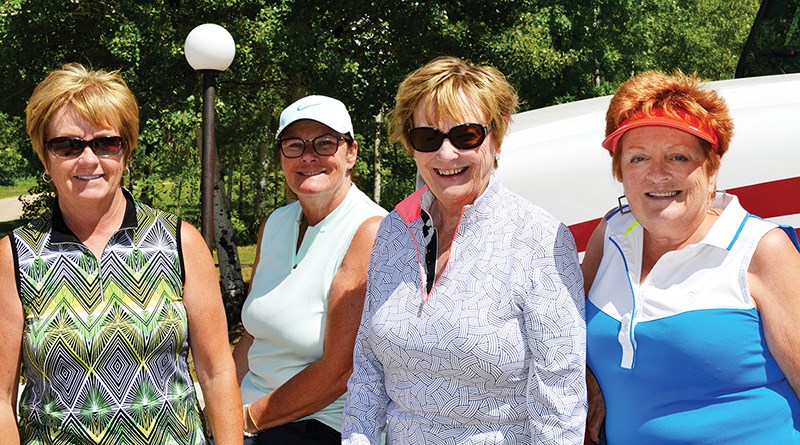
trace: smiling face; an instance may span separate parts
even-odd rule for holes
[[[706,152],[699,138],[680,130],[661,126],[644,126],[627,131],[620,141],[622,184],[631,209],[637,219],[647,231],[657,236],[680,237],[682,233],[688,236],[697,231],[706,220],[709,199],[716,186],[716,174],[708,174]]]
[[[490,129],[481,145],[471,149],[461,150],[454,147],[449,139],[445,139],[440,148],[434,152],[414,152],[414,159],[418,170],[431,191],[444,207],[456,210],[473,203],[488,186],[494,168],[495,156],[501,152]],[[487,119],[462,92],[464,121],[458,122],[449,117],[436,122],[428,122],[428,116],[434,115],[428,107],[432,106],[429,101],[420,101],[413,113],[413,127],[434,127],[446,133],[454,126],[469,123],[488,124]]]
[[[300,157],[294,158],[287,158],[281,154],[281,163],[286,179],[288,187],[302,200],[315,197],[330,199],[331,196],[345,196],[350,187],[350,170],[354,166],[357,155],[357,142],[353,141],[349,146],[346,141],[339,141],[338,150],[331,156],[320,156],[314,150],[311,142],[306,142],[306,149]],[[330,128],[318,122],[310,120],[299,120],[286,128],[280,135],[280,139],[298,138],[309,141],[323,135],[341,135]]]
[[[114,199],[121,191],[122,174],[126,167],[126,161],[122,154],[106,157],[98,157],[87,144],[77,158],[58,158],[47,149],[46,171],[51,176],[61,204],[69,204],[86,205],[88,200],[101,201]],[[54,112],[45,133],[45,141],[58,137],[76,137],[87,141],[104,136],[120,136],[120,131],[115,128],[92,125],[85,120],[68,104]]]

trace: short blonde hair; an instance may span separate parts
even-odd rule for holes
[[[441,120],[446,116],[463,123],[465,107],[460,92],[476,102],[477,108],[487,116],[488,122],[482,123],[490,128],[499,148],[504,138],[512,115],[516,112],[518,104],[517,93],[500,71],[490,66],[479,66],[455,57],[439,57],[409,74],[399,86],[396,96],[396,105],[388,116],[389,140],[402,142],[409,153],[413,154],[413,148],[410,143],[408,132],[413,126],[414,111],[418,104],[424,101],[433,104],[433,115],[425,117],[432,122]]]
[[[622,84],[611,99],[606,115],[606,137],[614,132],[625,120],[638,113],[650,114],[653,109],[662,109],[668,113],[675,114],[677,109],[690,113],[717,134],[718,147],[715,151],[709,142],[701,140],[701,144],[705,150],[708,161],[707,169],[709,174],[714,174],[719,170],[721,158],[728,149],[733,133],[733,122],[725,101],[715,90],[705,87],[704,82],[696,75],[687,75],[678,70],[671,75],[656,71],[647,71],[631,78]],[[621,160],[622,150],[617,149],[612,155],[612,173],[617,180],[622,181]]]
[[[118,128],[126,143],[123,149],[124,161],[127,165],[132,153],[138,144],[139,118],[139,109],[135,98],[118,71],[91,70],[78,63],[64,64],[61,69],[50,72],[45,79],[36,86],[26,108],[27,129],[34,151],[46,168],[48,159],[45,150],[45,137],[53,114],[63,106],[69,105],[85,120],[94,126],[110,126]]]

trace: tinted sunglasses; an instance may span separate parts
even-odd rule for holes
[[[458,149],[463,150],[471,149],[480,146],[485,139],[489,129],[485,126],[475,123],[471,123],[454,126],[446,133],[432,127],[418,127],[410,129],[408,133],[410,142],[414,150],[422,152],[435,152],[440,148],[445,139],[449,139],[451,144]]]
[[[99,157],[108,157],[118,155],[122,152],[126,142],[124,138],[120,136],[108,136],[106,137],[99,137],[88,141],[74,137],[56,137],[45,142],[45,146],[57,157],[62,158],[74,158],[79,157],[87,145],[91,148],[95,155]]]

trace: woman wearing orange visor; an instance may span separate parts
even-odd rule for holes
[[[627,202],[608,214],[591,238],[583,263],[587,299],[587,362],[602,390],[590,400],[589,436],[596,442],[605,400],[607,444],[800,444],[800,329],[800,256],[796,248],[796,234],[748,213],[733,195],[716,191],[717,174],[732,135],[733,124],[723,99],[692,76],[647,72],[631,79],[621,86],[608,105],[605,147],[611,154],[613,175],[622,183]]]

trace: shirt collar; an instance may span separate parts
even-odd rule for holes
[[[410,222],[420,218],[423,210],[430,214],[430,208],[435,198],[433,194],[429,189],[427,185],[424,185],[414,192],[414,193],[398,203],[395,209],[404,221]],[[477,198],[473,204],[464,206],[462,213],[465,216],[475,215],[476,211],[474,210],[476,206],[480,207],[481,202],[498,193],[502,186],[500,180],[494,172],[493,172],[486,190]]]
[[[707,245],[725,250],[729,250],[739,235],[744,224],[750,215],[740,204],[736,196],[722,192],[718,192],[712,201],[711,208],[719,209],[723,211],[706,234],[697,244]],[[642,236],[644,229],[630,212],[622,212],[618,210],[609,215],[608,220],[613,234]]]
[[[719,217],[701,242],[721,249],[729,250],[735,240],[738,236],[744,223],[750,214],[741,206],[736,196],[722,192],[718,192],[715,196],[711,204],[712,208],[721,209],[723,210]]]
[[[52,214],[52,227],[50,241],[52,243],[65,243],[69,242],[78,243],[82,243],[68,227],[65,222],[58,201],[57,197],[53,203]],[[131,229],[137,227],[137,220],[136,216],[135,203],[131,194],[126,188],[121,188],[126,201],[126,206],[122,224],[118,230]]]
[[[474,214],[478,214],[476,209],[481,207],[481,202],[488,199],[487,196],[491,196],[496,195],[501,186],[500,180],[495,173],[492,173],[486,189],[477,197],[473,203],[465,205],[462,209],[462,213],[465,217]],[[430,208],[436,198],[428,188],[420,196],[419,201],[421,209],[430,214]]]

